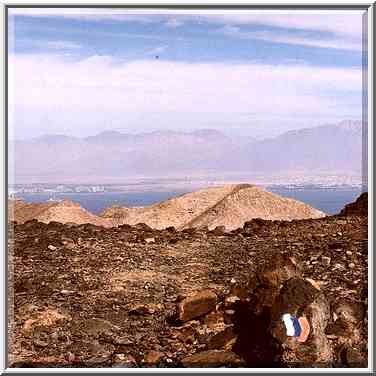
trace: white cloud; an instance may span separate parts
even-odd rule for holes
[[[64,40],[51,40],[47,41],[43,40],[27,39],[20,39],[18,42],[23,45],[44,50],[74,50],[81,49],[82,45],[78,43],[72,41]]]
[[[175,18],[170,18],[165,24],[167,27],[172,28],[176,28],[180,26],[184,25],[184,22]]]
[[[45,46],[46,48],[53,49],[58,49],[56,50],[63,49],[81,49],[82,47],[81,45],[75,42],[70,41],[66,41],[60,40],[62,41],[57,40],[59,41],[55,41],[41,42],[41,46]]]
[[[225,35],[237,38],[246,39],[261,40],[270,42],[297,45],[311,47],[328,48],[352,50],[362,50],[362,44],[361,40],[354,41],[354,40],[347,38],[330,38],[320,39],[316,37],[308,36],[301,36],[292,33],[269,31],[243,31],[237,26],[232,26],[228,25],[217,31]]]
[[[8,10],[10,15],[19,15],[35,17],[62,17],[75,19],[100,20],[104,20],[108,19],[120,21],[130,20],[147,23],[159,22],[161,17],[168,18],[166,25],[174,27],[179,26],[187,20],[192,20],[203,19],[208,22],[219,23],[225,25],[230,24],[230,25],[253,24],[292,29],[311,30],[345,35],[360,38],[362,31],[362,21],[365,11],[355,10],[311,10],[307,11],[299,10],[216,10],[205,11],[183,10],[144,10],[96,8],[12,8]]]
[[[18,15],[32,17],[60,17],[72,19],[100,21],[103,20],[126,21],[132,21],[144,23],[149,23],[154,22],[153,18],[146,14],[138,14],[131,10],[121,9],[78,8],[11,8],[8,13],[12,16],[16,16]]]
[[[165,45],[161,46],[159,46],[151,49],[147,51],[148,56],[149,55],[152,55],[159,54],[165,51],[169,47]]]
[[[234,127],[244,123],[244,114],[251,113],[253,121],[260,119],[283,119],[289,121],[316,119],[326,119],[361,115],[361,92],[362,74],[360,69],[350,68],[328,68],[299,65],[287,65],[183,63],[155,60],[136,61],[128,63],[118,63],[110,56],[94,56],[88,59],[77,61],[46,55],[14,55],[9,57],[9,100],[11,117],[17,126],[17,133],[39,131],[64,133],[68,126],[70,130],[76,128],[77,133],[92,133],[91,128],[101,122],[102,127],[137,126],[160,128],[200,128],[204,124],[220,124],[224,119]]]
[[[199,11],[189,10],[182,11],[156,10],[104,9],[64,8],[66,9],[50,8],[15,8],[10,10],[10,15],[19,15],[35,17],[61,17],[82,20],[107,20],[125,22],[151,23],[166,20],[165,25],[171,28],[175,28],[187,22],[199,20],[224,26],[230,27],[242,25],[255,25],[267,27],[276,27],[282,29],[275,32],[264,30],[253,34],[253,38],[291,44],[317,47],[361,50],[363,31],[363,18],[366,12],[357,10],[312,10],[308,11],[296,10],[244,10],[240,11],[228,10]],[[316,33],[315,37],[308,37],[288,36],[293,30],[298,31],[308,30]],[[235,37],[246,37],[244,32],[231,35]]]
[[[300,30],[309,30],[321,32],[327,32],[344,36],[351,37],[361,38],[362,32],[362,18],[366,12],[362,11],[346,10],[338,11],[334,10],[316,11],[288,10],[289,11],[278,10],[272,11],[256,11],[248,13],[246,12],[227,12],[223,14],[215,14],[203,16],[206,20],[219,23],[233,25],[267,25],[273,27]]]

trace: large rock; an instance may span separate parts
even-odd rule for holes
[[[210,350],[198,353],[197,353],[187,357],[182,360],[183,367],[222,367],[226,366],[231,367],[237,367],[244,366],[244,361],[238,356],[234,353],[229,351],[217,350]]]
[[[366,344],[364,340],[364,335],[362,327],[366,312],[366,308],[364,304],[359,302],[348,299],[339,298],[332,304],[333,319],[333,323],[327,326],[326,333],[329,337],[336,338],[338,346],[336,348],[336,361],[343,365],[351,367],[366,367],[367,361],[367,355]],[[361,352],[356,349],[364,348]]]
[[[284,282],[294,277],[298,277],[302,274],[300,268],[296,260],[292,257],[286,254],[277,254],[274,258],[257,270],[256,276],[253,276],[253,281],[249,281],[253,286],[253,299],[254,309],[256,313],[261,313],[265,307],[270,308],[273,304],[274,300],[279,293]]]
[[[177,307],[178,319],[179,321],[184,322],[200,317],[208,313],[216,308],[217,298],[216,294],[210,290],[203,290],[193,295],[188,297],[187,297],[180,302]]]
[[[330,318],[330,306],[324,295],[309,282],[300,278],[292,278],[284,284],[279,294],[274,301],[271,311],[271,322],[270,329],[273,337],[277,339],[281,345],[282,352],[280,360],[282,364],[289,366],[303,366],[307,367],[316,366],[322,366],[327,367],[331,365],[333,361],[333,355],[331,347],[325,334],[325,330]],[[282,315],[287,313],[307,320],[310,328],[308,338],[302,343],[298,337],[287,336],[286,329],[282,320]]]
[[[258,271],[258,277],[260,284],[266,287],[280,289],[283,283],[293,277],[300,275],[300,271],[296,260],[292,257],[286,254],[277,254],[272,260]]]
[[[208,343],[208,347],[210,350],[213,349],[221,349],[230,350],[232,346],[235,342],[237,338],[237,336],[234,332],[233,325],[229,325],[222,330],[215,334],[210,337]]]

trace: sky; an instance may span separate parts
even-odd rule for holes
[[[161,130],[191,131],[197,129],[217,129],[229,135],[261,138],[274,136],[289,130],[335,123],[345,119],[362,119],[362,59],[363,37],[362,28],[363,12],[351,10],[341,11],[208,11],[204,12],[164,11],[140,11],[121,9],[87,9],[11,8],[8,15],[9,121],[9,138],[26,139],[48,134],[61,134],[82,137],[110,130],[133,133]]]

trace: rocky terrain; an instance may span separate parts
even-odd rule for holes
[[[288,220],[324,217],[324,213],[298,201],[273,194],[250,184],[236,184],[203,189],[161,202],[150,206],[133,208],[123,207],[112,207],[107,209],[99,216],[94,215],[83,208],[78,204],[70,201],[42,203],[36,204],[27,203],[21,200],[11,200],[9,208],[10,218],[21,223],[33,219],[46,223],[53,221],[63,223],[73,223],[80,224],[89,223],[106,227],[117,226],[123,224],[134,225],[140,223],[144,223],[156,229],[163,229],[172,226],[179,230],[187,228],[207,226],[210,230],[218,226],[224,226],[228,230],[239,228],[247,221],[253,218],[259,218],[271,220]]]
[[[145,224],[123,225],[107,228],[103,226],[30,220],[23,223],[10,222],[8,243],[9,279],[9,367],[367,367],[367,275],[368,255],[367,212],[356,210],[356,203],[349,214],[345,211],[340,215],[320,218],[288,221],[254,219],[227,233],[223,227],[178,230],[171,226],[160,231]],[[294,337],[287,337],[281,323],[281,315],[286,312],[307,318],[310,325],[309,337],[301,343]]]

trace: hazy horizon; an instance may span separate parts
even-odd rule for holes
[[[278,175],[284,175],[299,181],[310,179],[316,182],[318,177],[327,176],[332,183],[335,175],[338,182],[345,180],[350,176],[358,176],[359,181],[364,170],[362,148],[363,138],[368,136],[362,122],[343,121],[337,124],[287,132],[277,137],[258,140],[251,138],[229,137],[220,132],[212,130],[198,130],[187,133],[176,131],[149,132],[136,135],[109,131],[85,138],[74,138],[62,135],[52,135],[20,141],[10,142],[10,160],[8,164],[11,178],[17,181],[51,182],[86,181],[122,181],[129,179],[190,177],[190,179],[203,177],[220,179],[242,179],[253,176],[271,177]]]
[[[242,136],[238,134],[234,134],[231,130],[211,128],[199,128],[192,130],[177,130],[172,128],[158,129],[153,130],[143,131],[123,129],[104,129],[78,136],[66,133],[46,133],[36,136],[13,139],[8,140],[11,142],[14,141],[25,141],[47,137],[67,137],[71,138],[84,139],[105,134],[117,133],[123,135],[129,135],[134,136],[163,133],[168,134],[168,133],[193,134],[197,132],[217,132],[229,138],[237,138]],[[276,132],[274,135],[264,136],[266,137],[259,136],[257,137],[251,134],[244,136],[257,141],[261,141],[267,139],[275,138],[289,132],[298,131],[302,131],[313,128],[317,128],[329,126],[335,126],[338,124],[332,124],[327,123],[323,124],[319,124],[315,126],[309,126],[302,128],[294,128],[287,131]],[[349,122],[354,123],[362,123],[362,119],[345,119],[338,123],[345,123]],[[363,124],[361,124],[362,128]]]

